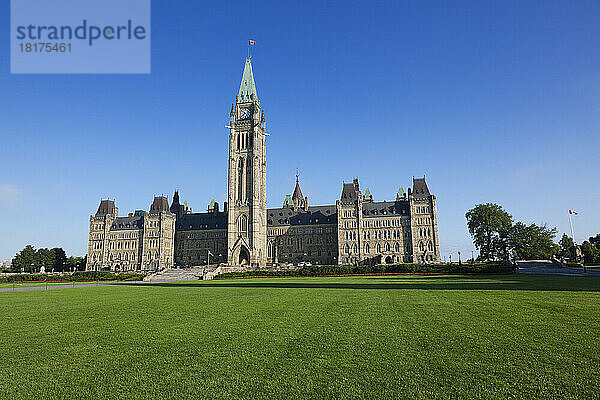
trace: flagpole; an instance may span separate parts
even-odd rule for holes
[[[571,211],[569,211],[569,215],[570,229],[573,242],[575,245],[575,241],[573,228],[571,215]]]
[[[574,246],[574,258],[576,263],[578,260],[578,256],[577,258],[578,253],[577,249],[577,245],[575,241],[571,214],[572,214],[570,209],[569,212],[569,218],[571,233],[572,238]],[[585,274],[586,272],[585,261],[583,264],[583,273]]]

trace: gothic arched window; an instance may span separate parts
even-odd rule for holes
[[[238,223],[238,227],[240,232],[246,232],[248,228],[248,220],[246,215],[244,214],[242,214],[239,219]]]
[[[244,200],[243,192],[244,188],[243,184],[244,178],[244,162],[243,158],[240,158],[238,166],[238,199],[240,202]]]

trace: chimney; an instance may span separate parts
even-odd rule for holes
[[[307,212],[309,207],[308,202],[308,197],[305,197],[304,200],[304,211],[306,211]]]

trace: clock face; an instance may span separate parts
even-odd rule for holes
[[[242,119],[246,119],[250,117],[251,111],[249,108],[244,108],[246,109],[242,109],[240,113],[240,118]]]

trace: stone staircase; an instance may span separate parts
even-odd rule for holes
[[[166,282],[187,281],[203,279],[204,273],[210,269],[196,267],[191,268],[179,269],[172,268],[166,269],[147,276],[144,279],[145,282]]]
[[[223,265],[219,266],[215,265],[208,265],[210,266],[202,267],[180,268],[181,269],[171,268],[160,271],[147,276],[142,280],[145,282],[173,282],[180,281],[203,280],[211,280],[216,276],[223,273],[232,272],[242,272],[252,270],[252,269],[245,266],[227,266]]]

